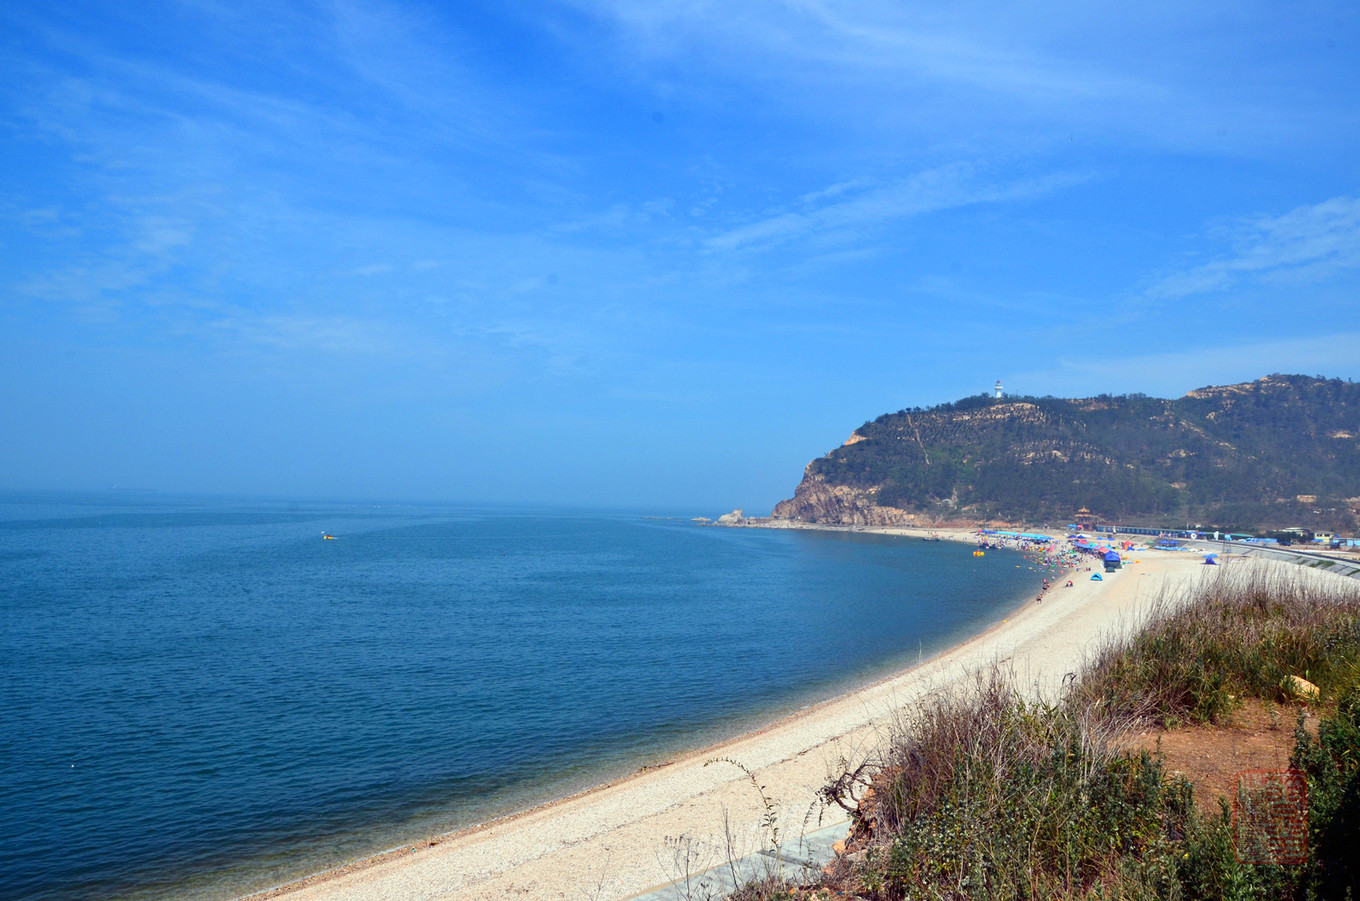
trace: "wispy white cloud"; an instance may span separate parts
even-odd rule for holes
[[[329,12],[331,50],[339,61],[364,82],[379,89],[384,103],[398,102],[409,113],[418,113],[418,121],[403,123],[406,129],[423,125],[421,130],[441,138],[487,142],[505,152],[512,143],[505,140],[516,117],[516,104],[505,101],[498,83],[483,78],[462,61],[476,48],[449,26],[449,19],[439,19],[432,13],[421,14],[413,5],[372,0],[332,0],[323,7]]]
[[[829,189],[808,194],[795,209],[773,213],[708,238],[705,245],[712,250],[760,249],[818,234],[843,229],[866,227],[942,210],[982,204],[1016,201],[1041,196],[1090,180],[1091,174],[1062,172],[1036,178],[988,183],[969,163],[956,163],[919,172],[910,177],[866,188],[864,181],[836,185]]]
[[[1244,382],[1275,372],[1331,376],[1353,372],[1360,355],[1360,332],[1351,331],[1315,337],[1194,346],[1183,350],[1146,354],[1063,355],[1050,366],[1033,369],[1005,378],[1017,393],[1074,396],[1103,392],[1136,392],[1173,397],[1206,385]]]
[[[188,245],[192,242],[193,230],[192,226],[188,221],[175,217],[161,216],[145,217],[140,223],[141,233],[134,243],[135,249],[140,253],[156,256]]]
[[[614,204],[581,220],[562,222],[553,226],[552,230],[562,234],[595,232],[606,233],[617,233],[671,219],[674,202],[667,197],[637,202],[622,202]]]
[[[1224,291],[1248,281],[1283,282],[1314,282],[1360,268],[1360,198],[1341,196],[1313,205],[1301,206],[1280,216],[1258,216],[1244,219],[1216,228],[1216,233],[1230,242],[1232,251],[1216,259],[1163,277],[1147,291],[1153,298],[1178,298]]]
[[[1036,14],[1027,29],[997,29],[999,15],[987,17],[963,4],[950,9],[877,2],[849,4],[816,0],[758,0],[717,4],[704,1],[659,4],[642,0],[575,0],[574,4],[627,29],[637,41],[629,46],[645,54],[675,56],[692,47],[702,51],[742,49],[748,54],[782,58],[796,64],[834,65],[852,71],[914,72],[927,79],[970,83],[1000,92],[1031,97],[1036,90],[1081,96],[1107,96],[1117,90],[1127,93],[1139,89],[1137,80],[1112,76],[1025,46],[1027,39],[1040,37],[1045,16]]]
[[[1129,100],[1156,92],[1155,86],[1140,78],[1103,71],[1095,66],[1025,44],[1042,33],[1032,21],[1027,28],[1008,34],[991,31],[976,15],[976,10],[961,10],[956,15],[922,14],[895,4],[849,5],[821,0],[811,0],[793,6],[827,39],[808,45],[814,52],[842,66],[870,67],[889,72],[911,72],[931,81],[964,84],[1026,101],[1100,98]]]
[[[403,337],[394,335],[389,323],[341,316],[290,315],[252,316],[242,314],[213,320],[210,327],[220,333],[230,335],[264,347],[291,352],[314,352],[343,357],[385,356],[410,350],[410,341]]]
[[[866,177],[862,177],[837,183],[809,192],[798,198],[799,203],[809,204],[838,197],[855,190],[873,188],[874,184],[873,180]]]
[[[390,263],[373,263],[355,267],[349,270],[350,274],[362,277],[368,277],[392,273],[393,267]]]
[[[1031,131],[1036,116],[1045,123],[1081,115],[1085,123],[1124,121],[1174,97],[1180,105],[1192,102],[1189,93],[1158,81],[1149,67],[1122,67],[1109,63],[1102,52],[1076,53],[1071,50],[1090,44],[1094,34],[1075,40],[1054,39],[1062,21],[1074,19],[1065,11],[1034,9],[1027,15],[962,4],[843,3],[832,0],[745,0],[717,5],[706,1],[658,4],[647,0],[564,0],[625,32],[618,44],[645,70],[679,64],[713,78],[733,79],[771,103],[794,106],[806,117],[851,116],[861,119],[856,128],[892,132],[904,127],[923,133],[967,133],[981,126],[995,142],[1002,120]]]
[[[139,296],[156,291],[168,273],[172,272],[194,243],[195,223],[181,211],[171,211],[171,205],[144,198],[111,198],[93,214],[87,210],[62,216],[70,222],[82,224],[54,237],[60,245],[71,249],[58,262],[11,282],[10,289],[15,295],[92,309],[99,307],[110,313],[134,294]],[[96,232],[102,241],[94,247],[74,248],[77,239]]]
[[[696,83],[728,82],[805,120],[836,121],[856,134],[913,135],[933,143],[981,142],[998,149],[1077,138],[1126,149],[1130,143],[1165,148],[1206,150],[1232,156],[1251,156],[1320,141],[1347,144],[1360,119],[1321,56],[1315,66],[1299,65],[1297,48],[1320,43],[1314,16],[1270,12],[1253,4],[1162,7],[1157,4],[1074,7],[1069,3],[1038,2],[1003,8],[994,4],[823,0],[748,0],[657,3],[646,0],[560,0],[621,32],[611,50],[629,62],[643,81],[663,80],[658,74],[679,67],[694,74]]]

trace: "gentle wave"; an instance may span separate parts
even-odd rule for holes
[[[965,547],[852,534],[719,529],[625,514],[223,501],[211,499],[7,496],[0,498],[1,670],[7,689],[0,703],[0,883],[7,898],[224,898],[580,789],[831,696],[978,630],[1033,589],[1038,577],[1010,554],[974,559]]]

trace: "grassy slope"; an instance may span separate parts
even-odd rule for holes
[[[803,889],[777,884],[749,887],[747,897],[829,896],[832,892],[860,898],[1018,899],[1023,898],[1327,898],[1360,897],[1360,667],[1360,583],[1326,583],[1270,574],[1224,573],[1220,580],[1187,603],[1164,603],[1142,631],[1110,647],[1091,663],[1066,698],[1055,706],[1030,703],[1000,674],[981,679],[962,694],[934,700],[906,720],[868,800],[859,807],[857,851],[841,858],[823,884]],[[1126,751],[1116,737],[1143,723],[1223,719],[1244,696],[1282,699],[1286,674],[1305,674],[1322,688],[1326,713],[1316,738],[1298,729],[1292,764],[1308,777],[1310,858],[1305,866],[1241,864],[1235,855],[1228,810],[1209,818],[1196,811],[1189,783],[1168,776],[1155,756]]]

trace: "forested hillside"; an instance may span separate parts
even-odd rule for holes
[[[847,443],[810,464],[794,498],[778,505],[774,514],[813,521],[880,523],[952,518],[1066,522],[1084,505],[1104,520],[1183,527],[1188,523],[1234,528],[1275,528],[1291,526],[1353,531],[1360,502],[1360,385],[1340,380],[1274,374],[1251,383],[1198,389],[1175,401],[1138,395],[1079,398],[978,396],[925,409],[913,408],[885,415],[856,429]]]

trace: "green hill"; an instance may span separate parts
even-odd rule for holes
[[[1173,400],[1136,395],[1083,398],[973,396],[957,402],[887,414],[856,429],[846,444],[810,463],[793,499],[780,502],[773,515],[808,521],[865,524],[995,519],[1016,522],[1068,523],[1078,508],[1087,507],[1103,521],[1159,526],[1203,525],[1239,529],[1299,527],[1354,532],[1360,501],[1360,383],[1294,375],[1272,375],[1250,383],[1199,389]]]

